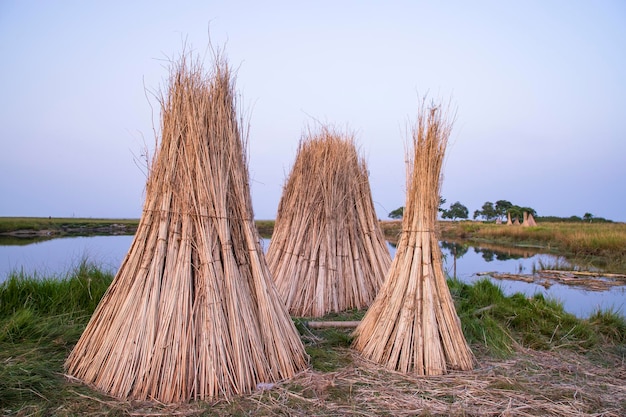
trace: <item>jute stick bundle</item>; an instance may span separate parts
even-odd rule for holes
[[[358,155],[352,135],[338,133],[323,126],[318,133],[310,133],[301,140],[294,165],[284,188],[267,257],[278,290],[290,313],[297,316],[320,317],[327,313],[367,307],[376,296],[391,262],[391,258],[374,210],[365,161]]]
[[[229,396],[254,391],[258,384],[288,378],[307,367],[306,355],[297,331],[277,293],[264,257],[253,219],[241,121],[237,116],[233,78],[224,59],[217,57],[211,74],[206,75],[200,64],[186,56],[173,65],[168,91],[161,102],[162,119],[160,148],[151,167],[143,212],[135,238],[115,278],[66,362],[66,369],[69,374],[115,397],[172,403]]]
[[[439,202],[440,174],[448,138],[452,127],[448,114],[439,106],[426,107],[423,101],[418,112],[417,123],[412,132],[412,149],[408,151],[407,188],[407,198],[403,220],[403,229],[397,251],[386,279],[376,299],[355,331],[354,347],[367,358],[397,371],[422,375],[436,375],[445,373],[448,367],[455,369],[468,370],[472,368],[474,359],[462,332],[460,323],[444,275],[441,254],[435,229]]]

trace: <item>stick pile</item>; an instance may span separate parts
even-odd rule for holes
[[[367,307],[376,296],[391,262],[391,258],[374,210],[365,161],[357,153],[353,136],[336,132],[324,126],[320,131],[301,140],[295,162],[283,191],[277,214],[274,231],[267,254],[267,260],[278,290],[290,313],[297,316],[321,317],[327,313]]]
[[[423,101],[418,112],[417,124],[412,131],[412,155],[408,154],[407,197],[403,220],[403,229],[397,251],[386,279],[376,299],[355,331],[354,347],[367,358],[397,371],[422,375],[438,375],[446,372],[448,366],[454,369],[470,370],[473,366],[473,356],[464,337],[444,275],[441,254],[435,229],[439,202],[440,174],[446,147],[452,124],[440,107],[432,106],[427,109]]]
[[[305,352],[296,329],[277,293],[264,257],[253,219],[241,123],[236,114],[234,80],[224,59],[217,57],[212,73],[207,76],[199,63],[184,57],[173,65],[167,96],[161,100],[162,119],[160,148],[151,167],[142,217],[132,245],[111,285],[65,364],[68,374],[113,396],[124,399],[151,399],[166,403],[226,397],[253,391],[259,383],[288,379],[307,366]]]

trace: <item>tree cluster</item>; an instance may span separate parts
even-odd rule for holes
[[[499,200],[494,203],[489,201],[485,202],[480,210],[474,210],[473,217],[474,220],[481,218],[486,221],[493,221],[497,219],[506,220],[509,213],[512,219],[516,218],[521,221],[523,218],[523,213],[526,212],[538,220],[546,222],[592,222],[603,223],[612,221],[601,217],[597,217],[587,211],[582,217],[573,215],[569,217],[543,216],[543,217],[538,216],[536,210],[530,207],[515,205],[506,200]],[[442,219],[448,219],[452,220],[461,219],[468,219],[469,215],[467,207],[457,201],[449,206],[448,210],[442,207],[446,203],[446,199],[440,197],[440,204],[439,209]],[[403,216],[404,207],[400,207],[388,213],[388,217],[394,219],[401,219]]]
[[[521,206],[512,204],[510,201],[504,200],[498,200],[495,204],[488,201],[484,203],[481,210],[476,210],[473,215],[473,219],[476,219],[480,217],[487,221],[492,221],[498,219],[505,220],[508,214],[513,218],[517,218],[521,220],[523,217],[523,213],[526,212],[534,217],[538,216],[536,210],[530,207]]]
[[[537,214],[533,208],[523,206],[515,205],[506,200],[499,200],[494,203],[489,201],[485,202],[480,210],[474,210],[473,217],[474,220],[481,218],[487,221],[493,221],[497,219],[505,219],[510,214],[512,218],[522,219],[524,211],[536,218]],[[442,219],[448,219],[452,220],[461,219],[468,219],[469,213],[468,208],[458,201],[450,205],[448,209],[443,208],[446,199],[440,197],[440,204],[439,209]],[[399,207],[388,214],[388,217],[395,219],[401,219],[403,215],[404,207]]]
[[[404,206],[403,206],[391,211],[388,215],[388,217],[392,219],[402,219],[404,212]],[[444,203],[445,205],[446,199],[445,199],[441,197],[440,196],[438,212],[444,213],[448,211],[442,207]],[[459,203],[458,202],[454,204],[456,204],[460,205],[467,213],[467,208],[466,208]],[[467,214],[466,214],[464,218],[467,218]],[[455,216],[458,217],[460,216]]]

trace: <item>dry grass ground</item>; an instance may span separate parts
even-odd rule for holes
[[[120,415],[143,416],[180,415],[191,416],[465,416],[622,416],[626,414],[626,367],[623,349],[592,356],[581,355],[568,350],[544,351],[521,349],[508,359],[498,360],[485,356],[479,356],[479,363],[475,370],[433,377],[415,377],[391,371],[365,360],[349,348],[340,348],[335,351],[343,365],[332,371],[317,371],[315,361],[312,368],[299,374],[295,378],[250,395],[212,404],[196,403],[174,406],[166,406],[153,403],[121,402],[83,391],[74,390],[76,397],[53,411],[53,415]],[[21,410],[21,415],[29,415],[27,408]]]
[[[383,415],[398,416],[430,415],[479,416],[505,415],[526,416],[571,416],[592,415],[621,416],[626,412],[626,390],[624,383],[626,368],[622,360],[615,355],[612,366],[600,366],[583,356],[568,352],[540,352],[523,349],[510,359],[500,361],[482,358],[476,370],[435,377],[415,377],[393,372],[366,361],[351,351],[345,351],[345,355],[351,359],[348,365],[334,372],[320,372],[311,370],[301,374],[295,379],[270,391],[258,393],[246,401],[256,404],[255,415],[379,416]],[[247,415],[245,410],[232,407],[232,411]]]

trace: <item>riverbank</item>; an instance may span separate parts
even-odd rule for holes
[[[443,240],[460,240],[481,244],[497,244],[502,246],[536,248],[549,253],[559,254],[572,259],[581,264],[615,273],[626,273],[626,223],[570,223],[558,222],[542,223],[534,227],[511,226],[471,221],[438,221],[440,235]],[[0,235],[21,238],[33,237],[48,238],[56,237],[104,234],[134,234],[140,219],[107,219],[0,217]],[[385,238],[392,243],[397,243],[402,226],[401,220],[389,220],[380,222]],[[257,228],[262,237],[270,238],[273,232],[274,220],[255,220]]]
[[[547,252],[562,255],[579,264],[600,269],[606,272],[621,273],[626,273],[626,223],[586,223],[578,222],[566,223],[562,222],[542,223],[533,227],[512,226],[478,222],[461,221],[459,222],[439,222],[442,239],[453,239],[457,238],[476,243],[495,243],[508,246],[541,248]]]
[[[139,221],[138,219],[105,219],[83,218],[63,218],[19,217],[0,217],[0,236],[6,236],[20,238],[49,237],[76,236],[101,235],[133,234],[136,232]]]
[[[453,372],[442,377],[422,378],[390,372],[364,360],[350,348],[351,331],[334,328],[317,330],[307,327],[308,318],[294,319],[311,360],[309,369],[290,380],[268,385],[269,389],[215,403],[198,402],[175,406],[112,399],[64,376],[63,364],[113,277],[88,262],[81,262],[66,280],[37,278],[15,275],[0,287],[0,405],[3,415],[221,415],[298,416],[444,415],[475,416],[498,415],[624,415],[626,411],[626,393],[622,387],[626,372],[626,319],[609,311],[599,312],[584,320],[565,313],[559,304],[541,297],[504,296],[498,287],[485,280],[469,285],[454,281],[449,283],[464,333],[476,356],[476,368],[468,372]],[[345,321],[361,320],[364,310],[326,316],[322,320]]]

